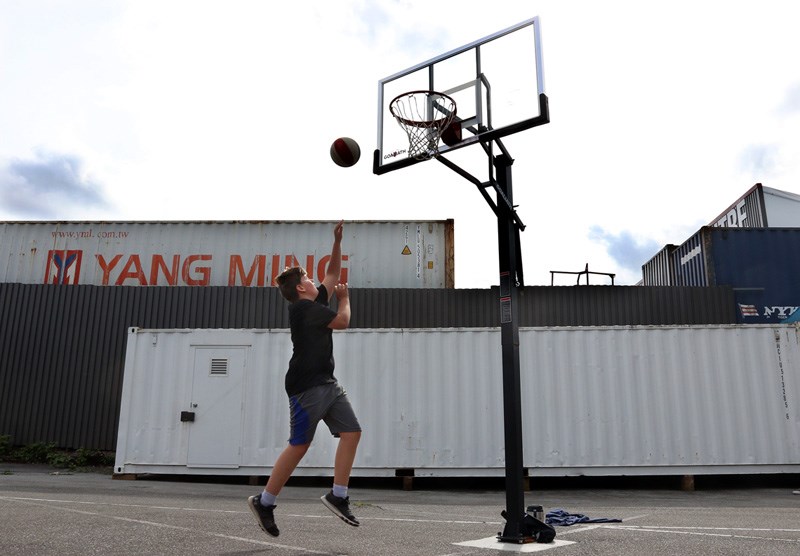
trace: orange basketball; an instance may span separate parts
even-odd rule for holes
[[[347,137],[340,137],[333,142],[330,148],[330,155],[332,159],[338,166],[345,167],[350,167],[356,164],[360,157],[360,147],[356,141]]]
[[[441,137],[443,144],[451,147],[462,141],[462,129],[460,121],[453,120],[442,132]]]

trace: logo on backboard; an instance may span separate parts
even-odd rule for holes
[[[394,158],[402,154],[408,153],[407,149],[398,149],[400,150],[395,150],[389,153],[385,154],[383,158],[386,159]]]
[[[82,250],[50,250],[48,253],[44,279],[44,284],[77,284],[79,280],[82,257]]]

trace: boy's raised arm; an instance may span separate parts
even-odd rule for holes
[[[330,255],[330,259],[327,267],[326,274],[322,283],[326,288],[329,296],[333,295],[335,286],[339,283],[341,270],[341,242],[343,234],[343,221],[341,221],[334,227],[334,240]]]

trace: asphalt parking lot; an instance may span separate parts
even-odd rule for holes
[[[246,498],[261,489],[247,484],[145,477],[134,481],[112,480],[110,475],[92,472],[65,472],[39,466],[0,464],[0,552],[5,555],[150,554],[299,555],[303,554],[354,555],[451,556],[543,552],[558,556],[593,555],[748,555],[800,555],[800,498],[787,486],[731,486],[684,491],[679,488],[604,488],[596,483],[589,488],[547,488],[526,493],[526,504],[541,504],[547,512],[556,508],[591,518],[622,519],[620,523],[589,523],[557,528],[556,543],[517,545],[496,542],[495,536],[504,524],[499,514],[505,504],[505,492],[495,484],[449,487],[441,481],[418,485],[411,492],[394,485],[375,485],[354,479],[350,494],[352,507],[362,526],[351,528],[329,513],[318,500],[327,488],[322,484],[289,484],[280,497],[276,517],[282,535],[273,539],[261,531],[246,506]]]

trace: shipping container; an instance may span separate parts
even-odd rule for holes
[[[729,207],[708,224],[713,227],[800,227],[800,195],[767,187],[757,183]]]
[[[704,227],[673,252],[677,286],[729,286],[733,287],[738,323],[750,323],[800,322],[800,228],[728,228]]]
[[[10,435],[14,444],[53,443],[59,447],[115,450],[128,328],[218,328],[222,329],[289,328],[287,304],[276,288],[230,287],[110,287],[81,285],[61,287],[39,284],[0,284],[0,435]],[[520,326],[575,326],[728,324],[736,322],[731,288],[701,288],[608,286],[556,287],[537,286],[521,288],[517,303]],[[499,289],[360,289],[352,289],[350,299],[353,312],[349,328],[443,328],[500,326]]]
[[[705,253],[703,250],[703,238],[710,233],[710,228],[704,227],[688,239],[682,244],[673,250],[672,255],[673,260],[672,264],[675,274],[675,286],[691,286],[704,287],[709,286],[706,263]]]
[[[81,284],[107,286],[240,286],[261,287],[274,285],[274,278],[287,266],[302,265],[318,282],[323,279],[333,239],[334,221],[225,221],[53,222],[0,222],[0,282],[32,284]],[[454,288],[454,220],[437,221],[364,221],[346,222],[343,240],[343,279],[353,287],[386,288]]]
[[[800,195],[767,187],[757,183],[709,224],[710,227],[737,228],[800,228]],[[710,285],[707,278],[704,259],[696,257],[701,253],[700,236],[695,235],[680,246],[667,245],[642,266],[643,276],[641,284],[645,286],[677,286],[684,285],[703,286]],[[677,263],[681,264],[676,268]]]
[[[648,286],[672,286],[676,285],[675,278],[674,259],[672,254],[678,246],[668,244],[654,256],[642,266],[643,279],[641,285]]]
[[[721,325],[660,327],[521,328],[519,332],[524,464],[530,476],[800,473],[800,325]],[[128,336],[115,473],[266,475],[286,444],[288,433],[288,403],[283,387],[284,372],[291,353],[290,333],[285,330],[165,330],[132,328]],[[346,330],[335,335],[336,376],[346,388],[364,429],[353,476],[395,476],[398,471],[416,476],[503,476],[505,466],[500,329],[494,328]],[[335,443],[323,423],[296,475],[329,476],[332,472]]]

